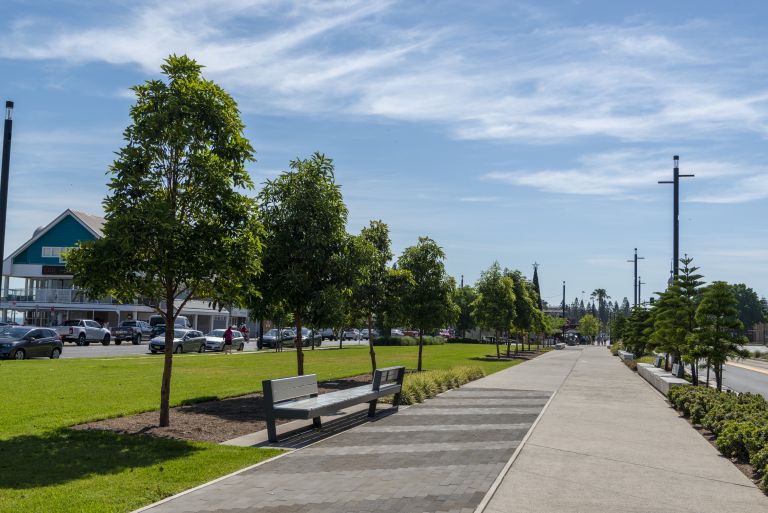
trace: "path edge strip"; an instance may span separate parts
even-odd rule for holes
[[[559,388],[552,393],[552,394],[547,402],[544,406],[513,454],[501,471],[481,501],[475,509],[473,513],[483,513],[490,502],[504,479],[525,445],[527,441],[532,434],[538,423],[543,416],[559,390]]]

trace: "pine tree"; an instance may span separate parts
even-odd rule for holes
[[[534,291],[535,291],[537,300],[537,305],[539,310],[543,310],[543,306],[537,270],[538,270],[538,264],[534,264],[534,270],[532,282]]]
[[[748,340],[738,332],[743,329],[743,323],[738,319],[737,300],[730,285],[721,281],[715,281],[705,289],[695,315],[695,320],[700,328],[690,337],[706,357],[709,364],[713,366],[718,391],[722,389],[722,375],[723,365],[729,357],[740,356],[748,356],[749,352],[739,347]]]

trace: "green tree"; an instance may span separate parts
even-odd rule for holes
[[[503,274],[498,262],[494,262],[489,268],[482,272],[475,286],[477,296],[473,303],[473,313],[476,323],[482,328],[492,330],[495,334],[497,358],[501,358],[499,346],[499,339],[503,333],[510,330],[515,316],[515,287],[513,277]]]
[[[626,325],[623,330],[623,334],[622,341],[625,348],[637,356],[641,356],[645,353],[653,327],[653,319],[650,311],[638,306],[632,310],[631,315],[627,318]]]
[[[348,249],[346,229],[347,211],[339,186],[335,182],[333,161],[321,153],[314,153],[310,158],[293,160],[290,164],[291,171],[285,172],[273,180],[267,181],[259,195],[260,217],[266,230],[263,260],[265,277],[262,287],[270,296],[284,303],[293,314],[296,331],[297,374],[304,374],[304,360],[301,331],[304,322],[312,319],[314,306],[327,288],[344,286],[349,279],[345,271],[345,253]]]
[[[765,299],[761,299],[755,291],[743,284],[732,284],[731,287],[737,301],[736,307],[738,312],[738,316],[744,326],[742,333],[743,335],[756,324],[764,322],[768,314]]]
[[[354,265],[351,293],[352,304],[359,310],[367,322],[369,338],[369,351],[373,373],[376,369],[376,356],[374,347],[373,326],[373,317],[375,312],[380,310],[386,299],[386,290],[389,271],[388,264],[393,255],[390,248],[391,243],[388,226],[380,220],[370,222],[369,226],[363,228],[359,236],[354,238]]]
[[[516,334],[515,343],[515,350],[517,353],[518,347],[518,337],[523,337],[523,345],[528,335],[534,328],[536,317],[535,313],[537,308],[534,300],[529,293],[530,289],[526,279],[519,270],[511,271],[505,269],[504,274],[512,279],[514,284],[514,291],[515,299],[514,304],[515,314],[512,323],[512,331]],[[507,349],[508,356],[510,352],[510,346],[508,342]]]
[[[586,314],[579,322],[578,327],[579,332],[583,335],[588,336],[593,343],[595,338],[599,333],[600,329],[600,322],[597,318],[590,314]]]
[[[121,301],[131,302],[136,298],[147,298],[169,327],[165,333],[165,355],[160,398],[160,426],[168,426],[172,368],[174,325],[179,311],[192,299],[207,299],[218,305],[241,304],[251,292],[251,283],[260,270],[261,230],[253,215],[254,201],[238,191],[254,187],[244,164],[253,160],[253,149],[243,134],[244,127],[234,100],[216,84],[203,78],[200,65],[188,56],[173,56],[167,58],[161,68],[167,80],[151,80],[132,88],[137,99],[130,112],[132,122],[124,132],[125,145],[110,168],[109,192],[103,203],[106,221],[101,239],[84,243],[67,254],[67,266],[76,284],[93,296],[112,295]]]
[[[395,266],[388,269],[385,284],[385,294],[382,302],[379,308],[376,312],[376,322],[383,335],[389,336],[393,327],[407,323],[408,318],[407,314],[408,310],[408,306],[405,301],[411,289],[415,284],[412,273],[409,270],[399,269]]]
[[[747,342],[746,337],[740,334],[743,329],[743,324],[738,317],[738,311],[736,307],[738,302],[731,286],[725,282],[715,280],[704,290],[701,300],[696,311],[695,318],[699,328],[692,336],[698,346],[702,348],[708,363],[714,370],[718,390],[722,390],[722,374],[723,366],[729,357],[743,357],[750,354],[739,346]]]
[[[419,332],[418,371],[422,371],[423,351],[423,335],[425,331],[431,331],[451,323],[458,315],[457,306],[452,302],[453,291],[455,287],[454,280],[446,274],[444,264],[445,255],[442,249],[431,239],[427,237],[420,237],[417,245],[406,248],[398,260],[398,267],[411,273],[414,283],[407,291],[403,302],[407,305],[406,317]]]
[[[534,272],[532,280],[532,285],[536,295],[535,294],[537,308],[542,311],[544,308],[541,293],[538,275],[538,264],[534,264]]]
[[[476,325],[473,315],[473,304],[477,297],[476,289],[466,284],[465,286],[456,288],[453,299],[454,303],[459,307],[459,315],[457,320],[456,329],[463,339],[467,330],[473,329]]]
[[[598,306],[597,312],[600,323],[603,327],[607,324],[608,320],[608,310],[606,307],[606,301],[611,299],[604,288],[596,288],[590,295],[591,298],[597,300]]]

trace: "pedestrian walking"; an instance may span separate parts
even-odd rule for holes
[[[244,323],[240,328],[240,332],[242,333],[245,343],[249,342],[249,331],[246,325]]]
[[[233,340],[233,327],[229,326],[224,334],[224,354],[232,354]]]

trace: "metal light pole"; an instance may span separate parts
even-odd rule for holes
[[[565,320],[566,316],[566,291],[565,287],[566,283],[564,280],[563,282],[562,311],[563,317]]]
[[[637,252],[637,248],[634,248],[634,258],[631,260],[627,260],[627,262],[634,262],[634,279],[633,283],[634,289],[634,307],[636,308],[638,305],[638,260],[645,258],[643,257],[638,257]]]
[[[641,288],[643,284],[646,284],[642,281],[641,277],[638,276],[637,286],[638,302],[641,306],[642,305],[641,292]]]
[[[677,277],[679,273],[679,179],[682,177],[693,177],[696,175],[690,174],[679,174],[679,156],[675,155],[673,158],[674,165],[673,170],[673,181],[658,181],[659,184],[673,184],[673,278]]]
[[[4,245],[6,226],[8,190],[9,186],[9,168],[12,133],[12,116],[14,104],[12,101],[6,101],[3,142],[2,151],[2,162],[0,172],[0,266],[3,265],[4,255]],[[6,311],[3,309],[3,320],[6,320]],[[0,267],[0,278],[2,278],[2,268]],[[3,291],[6,295],[8,291]]]

